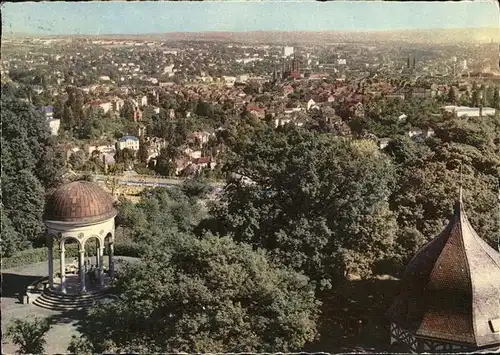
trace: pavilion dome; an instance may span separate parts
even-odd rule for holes
[[[448,343],[457,343],[473,348],[487,348],[500,346],[500,254],[479,237],[467,219],[461,199],[455,206],[454,216],[443,232],[419,250],[407,267],[402,282],[402,291],[389,309],[388,316],[393,323],[405,329],[417,337]]]
[[[97,223],[113,218],[116,214],[111,196],[95,183],[84,181],[76,181],[60,186],[48,199],[45,207],[44,216],[44,220],[60,222]]]

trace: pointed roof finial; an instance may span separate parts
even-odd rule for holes
[[[462,163],[460,163],[460,172],[459,189],[459,200],[461,206],[463,203],[463,198],[462,179]]]

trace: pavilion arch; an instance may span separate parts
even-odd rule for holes
[[[82,248],[82,244],[80,240],[77,237],[73,236],[65,236],[63,237],[62,237],[59,243],[59,246],[60,250],[66,250],[66,246],[71,244],[75,244],[78,246],[78,250],[81,250]],[[72,243],[72,242],[76,242],[77,243]]]

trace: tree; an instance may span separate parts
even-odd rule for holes
[[[6,336],[12,339],[13,343],[19,347],[17,353],[22,354],[40,354],[45,352],[44,349],[46,342],[44,338],[46,334],[50,329],[50,322],[46,319],[38,318],[26,319],[14,319],[7,329]]]
[[[209,184],[200,177],[196,177],[194,178],[185,180],[183,183],[181,188],[183,193],[189,198],[194,199],[204,199],[211,192],[212,188]]]
[[[149,145],[147,142],[141,141],[140,144],[139,149],[137,155],[139,162],[146,164],[148,163],[149,155]]]
[[[1,257],[8,257],[13,255],[17,251],[21,248],[21,243],[22,239],[14,228],[11,221],[5,212],[2,204],[0,209],[1,227],[1,239],[0,243],[1,247],[0,249],[1,253]]]
[[[135,158],[135,151],[129,148],[123,148],[125,149],[117,150],[115,156],[115,161],[118,163],[122,163],[126,166],[130,165],[134,162]]]
[[[36,240],[43,230],[42,216],[44,207],[44,190],[38,179],[28,170],[21,170],[15,177],[5,176],[2,182],[2,188],[3,192],[2,201],[5,207],[5,213],[10,219],[15,230],[21,235],[31,241]]]
[[[276,268],[267,258],[262,250],[253,250],[249,245],[239,244],[227,237],[220,238],[206,235],[201,241],[189,235],[165,232],[163,241],[150,250],[140,263],[127,266],[119,272],[117,285],[120,295],[116,301],[92,308],[82,324],[83,340],[88,340],[95,352],[277,352],[298,351],[305,343],[313,340],[317,334],[316,326],[319,304],[306,277],[285,268]]]
[[[121,109],[120,116],[124,118],[125,120],[130,121],[134,121],[134,115],[135,109],[134,105],[130,100],[126,100],[124,103],[123,107]]]
[[[86,160],[85,152],[81,149],[77,151],[72,153],[69,158],[69,163],[73,170],[81,170]]]
[[[72,108],[66,103],[63,107],[62,119],[61,120],[61,125],[64,130],[69,132],[72,133],[74,129],[75,125],[75,120]]]
[[[170,145],[166,148],[162,148],[156,160],[155,171],[159,174],[165,176],[171,176],[175,175],[176,170],[175,159],[178,155],[178,150]]]
[[[455,89],[452,87],[449,88],[448,94],[447,101],[452,104],[456,104],[457,99],[456,96]]]
[[[494,109],[500,110],[500,89],[497,87],[495,87],[492,99],[492,105]]]
[[[10,224],[20,238],[18,246],[27,246],[26,240],[35,241],[44,227],[41,218],[44,206],[44,195],[48,190],[56,187],[61,181],[60,176],[63,172],[64,160],[64,155],[61,150],[56,147],[57,141],[50,136],[49,128],[45,119],[30,105],[13,96],[14,91],[7,86],[2,86],[2,135],[1,139],[2,149],[1,159],[2,175],[2,195],[3,211],[8,219],[3,221],[6,227]]]
[[[391,163],[379,150],[375,144],[365,141],[347,141],[316,133],[311,133],[293,126],[286,126],[279,130],[266,129],[234,146],[224,168],[229,177],[221,202],[212,212],[237,240],[268,249],[277,260],[283,260],[321,285],[325,286],[350,274],[369,275],[373,264],[384,257],[384,253],[394,241],[395,220],[386,202],[390,194],[395,172]]]

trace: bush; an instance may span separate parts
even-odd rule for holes
[[[47,261],[48,255],[48,251],[46,247],[40,248],[29,249],[18,253],[11,257],[2,259],[2,268],[3,270],[36,263]],[[129,244],[115,243],[114,252],[116,256],[140,257],[143,251],[142,247],[135,243]],[[74,258],[78,257],[78,246],[75,244],[66,245],[66,258]],[[86,246],[86,250],[89,256],[93,256],[96,255],[96,249],[95,245],[91,244]],[[59,260],[59,254],[56,248],[54,248],[54,259]],[[107,251],[105,248],[105,255],[107,255]]]

